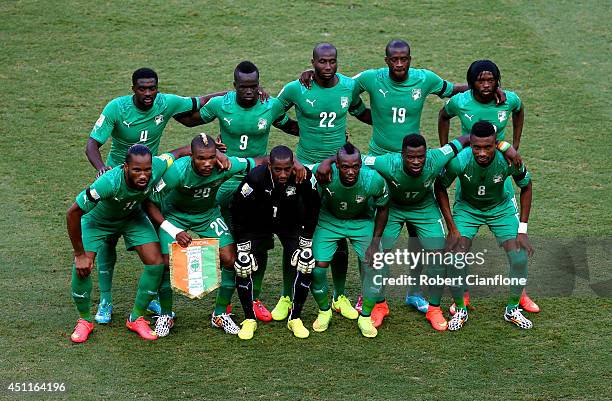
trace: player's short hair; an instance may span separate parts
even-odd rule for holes
[[[212,148],[216,147],[214,139],[209,135],[204,133],[200,133],[193,138],[191,142],[191,149],[192,153],[197,149],[201,149]]]
[[[472,63],[469,67],[467,71],[467,76],[466,78],[469,88],[473,88],[474,84],[478,78],[481,73],[487,71],[492,73],[496,82],[496,87],[500,86],[501,78],[501,73],[499,69],[495,63],[490,60],[477,60]]]
[[[347,142],[338,150],[337,155],[338,156],[343,153],[347,155],[360,154],[360,152],[358,148],[351,143]]]
[[[402,149],[405,149],[409,147],[414,148],[425,146],[426,148],[426,140],[421,134],[415,133],[411,134],[407,134],[403,139],[402,145]]]
[[[281,160],[285,160],[289,159],[293,163],[293,153],[291,149],[284,145],[280,145],[275,147],[270,151],[269,159],[270,165],[276,161]]]
[[[483,138],[492,136],[496,134],[496,130],[494,125],[487,121],[478,121],[473,125],[470,133],[475,136]]]
[[[259,78],[259,71],[255,64],[249,61],[241,61],[236,67],[234,71],[234,80],[237,81],[238,79],[239,74],[248,74],[257,73],[257,77]]]
[[[152,157],[151,151],[150,150],[146,145],[140,144],[135,144],[129,147],[125,158],[125,163],[129,163],[133,155],[148,155]]]
[[[408,51],[408,55],[410,55],[410,46],[406,41],[399,39],[394,39],[390,41],[389,41],[385,49],[385,53],[387,57],[390,57],[392,48],[393,49],[407,49]]]
[[[321,43],[319,43],[313,48],[313,52],[312,57],[316,60],[320,51],[329,50],[331,50],[330,49],[334,51],[336,58],[337,56],[337,50],[335,46],[329,43],[325,42]]]
[[[132,77],[132,84],[136,86],[138,78],[139,79],[145,79],[154,78],[156,82],[157,85],[158,81],[158,76],[156,72],[152,69],[143,67],[138,69],[133,72]]]

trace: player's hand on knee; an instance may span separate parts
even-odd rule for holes
[[[528,256],[532,256],[535,252],[534,249],[530,243],[530,242],[526,233],[520,233],[517,235],[517,239],[518,245],[521,249],[525,249],[527,252]]]
[[[192,237],[186,232],[184,231],[180,231],[176,236],[176,240],[181,247],[185,247],[189,246],[192,241]]]
[[[457,246],[461,237],[459,232],[455,227],[454,229],[450,229],[445,242],[445,251],[449,251],[451,252],[456,251]]]
[[[258,266],[254,255],[249,252],[238,252],[234,265],[235,270],[237,275],[244,278],[247,277],[258,269]]]
[[[93,259],[86,254],[80,255],[75,255],[75,262],[76,272],[78,277],[83,278],[88,277],[91,272],[93,268]]]

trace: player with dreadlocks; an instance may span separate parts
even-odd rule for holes
[[[501,73],[497,65],[490,60],[477,60],[470,65],[467,71],[467,81],[470,90],[453,96],[439,112],[438,131],[441,146],[448,143],[450,126],[450,120],[456,116],[460,119],[462,135],[469,134],[474,124],[480,121],[487,121],[495,127],[499,150],[505,151],[511,145],[504,141],[508,120],[512,119],[513,140],[512,144],[515,150],[519,149],[523,129],[525,105],[515,92],[504,90],[506,102],[498,104],[495,100],[495,95],[501,85]],[[534,302],[523,292],[519,303],[527,312],[539,312],[539,306]],[[507,179],[505,183],[505,190],[514,197],[514,190],[511,179]],[[464,300],[465,304],[469,304],[470,298],[466,287]],[[455,311],[454,304],[451,308],[451,313]],[[460,191],[460,181],[456,189]],[[448,233],[452,236],[458,233]]]

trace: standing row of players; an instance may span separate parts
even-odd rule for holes
[[[496,227],[490,220],[504,217],[502,234],[497,236],[507,249],[512,269],[526,275],[526,230],[531,190],[526,170],[504,172],[495,148],[496,140],[502,140],[508,118],[512,115],[515,147],[520,141],[524,108],[515,93],[501,90],[499,69],[490,61],[477,61],[468,68],[468,85],[451,84],[430,71],[410,68],[410,49],[406,41],[395,40],[386,45],[386,68],[365,71],[352,79],[337,73],[337,51],[331,44],[318,44],[313,51],[313,70],[303,73],[300,81],[288,83],[277,98],[262,99],[258,69],[250,62],[241,62],[234,71],[234,91],[190,98],[157,93],[158,76],[150,69],[137,69],[132,78],[134,95],[117,98],[108,104],[95,124],[87,145],[87,156],[102,177],[80,194],[68,214],[69,231],[75,252],[72,292],[80,317],[71,340],[83,343],[93,329],[90,273],[97,258],[101,296],[95,321],[109,323],[112,311],[111,285],[117,239],[123,235],[127,248],[137,250],[145,266],[140,279],[135,305],[126,326],[149,340],[168,333],[173,322],[172,299],[167,262],[168,242],[189,243],[188,229],[200,235],[220,238],[222,279],[211,324],[246,339],[252,337],[259,320],[289,320],[288,326],[298,338],[309,336],[298,315],[310,285],[320,310],[312,328],[322,332],[329,325],[332,309],[351,319],[357,319],[362,333],[372,337],[389,311],[382,294],[366,294],[360,308],[354,308],[344,293],[348,259],[347,238],[351,240],[362,264],[367,265],[382,236],[396,240],[404,223],[422,240],[444,238],[443,215],[457,249],[466,249],[481,223]],[[273,187],[263,190],[278,203],[313,180],[305,165],[332,181],[309,191],[314,199],[322,199],[322,209],[313,250],[316,267],[311,253],[315,219],[242,228],[239,217],[231,224],[230,203],[238,204],[258,192],[245,173],[261,162],[267,165],[254,168],[250,175],[258,173]],[[465,204],[485,212],[467,211],[468,219],[455,219],[441,190],[435,199],[432,190],[435,177],[449,160],[474,138],[493,139],[493,147],[485,143],[474,161],[469,149],[462,152],[455,170],[466,193],[475,171],[481,178],[475,192],[484,205],[466,196]],[[448,119],[459,115],[464,133],[472,132],[473,124],[481,120],[493,123],[479,128],[472,136],[428,152],[422,136],[404,134],[419,131],[420,117],[426,96],[433,93],[441,97],[453,96],[440,113],[439,131],[442,144],[448,141]],[[155,158],[163,129],[172,116],[187,127],[219,120],[222,145],[205,136],[197,136],[190,146]],[[271,314],[259,299],[272,233],[279,235],[283,246],[283,294]],[[360,152],[345,140],[347,112],[373,127],[368,168],[361,169]],[[430,288],[429,304],[417,293],[409,293],[406,302],[425,312],[434,329],[443,330],[447,325],[440,308],[441,288]],[[518,307],[537,309],[536,305],[515,287],[503,317],[522,327],[531,326]],[[295,161],[291,150],[281,147],[265,158],[271,124],[299,138]],[[505,178],[514,174],[522,186],[520,228],[515,204],[511,222],[505,206],[515,198],[512,184]],[[231,319],[228,308],[235,285],[247,317],[240,328]],[[457,313],[448,327],[458,328],[467,320],[467,301],[454,290]],[[154,332],[143,316],[148,306],[160,316]],[[334,290],[331,306],[327,298],[327,266],[331,265]],[[98,150],[110,137],[111,149],[105,164]],[[294,215],[295,211],[278,213],[288,206],[270,205],[273,216]],[[358,95],[365,90],[371,95],[368,109]],[[349,221],[367,225],[355,230],[345,230]],[[285,112],[295,105],[297,121],[290,119]],[[514,152],[510,145],[500,141],[500,150]],[[161,248],[151,222],[159,225]],[[238,244],[237,254],[229,230],[231,225]],[[352,200],[339,195],[348,186]],[[172,159],[191,153],[191,158],[179,158],[171,168]],[[387,204],[387,182],[391,192],[391,203]],[[152,193],[160,205],[146,200]],[[230,159],[215,149],[222,146]],[[442,245],[434,244],[428,249],[442,249]],[[500,206],[502,214],[490,211]],[[297,180],[293,186],[283,180]],[[501,181],[505,190],[496,190]],[[373,240],[364,246],[364,237]],[[293,227],[291,235],[282,231]]]

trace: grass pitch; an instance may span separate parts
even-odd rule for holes
[[[474,59],[491,58],[501,67],[503,87],[516,91],[526,106],[526,121],[521,151],[534,176],[534,202],[530,222],[531,238],[579,236],[601,238],[612,235],[609,129],[612,117],[609,106],[612,51],[609,21],[612,15],[605,2],[522,2],[518,1],[464,2],[291,2],[124,2],[2,1],[0,72],[3,96],[0,111],[0,220],[4,232],[0,247],[1,316],[0,399],[23,396],[6,391],[9,382],[67,382],[68,392],[42,397],[78,399],[502,399],[606,399],[610,393],[610,298],[598,298],[587,291],[569,298],[534,296],[544,311],[533,317],[534,330],[521,332],[501,320],[503,297],[477,298],[468,325],[459,333],[434,333],[422,315],[403,306],[400,298],[391,299],[392,312],[375,340],[361,338],[355,323],[335,317],[328,332],[301,341],[292,337],[282,323],[261,324],[253,341],[241,342],[209,327],[213,296],[196,302],[177,297],[176,308],[180,318],[170,337],[146,344],[123,326],[132,302],[141,265],[136,256],[120,250],[114,285],[115,321],[107,327],[98,325],[88,343],[76,347],[68,340],[77,316],[69,294],[71,250],[65,229],[65,212],[77,193],[95,177],[84,155],[85,140],[104,105],[112,98],[130,93],[132,70],[147,65],[157,70],[162,92],[193,95],[231,88],[233,66],[247,58],[260,67],[262,83],[273,95],[309,65],[313,44],[327,40],[339,47],[339,71],[350,76],[364,69],[383,67],[384,46],[390,38],[402,37],[412,43],[413,66],[431,69],[452,82],[464,82],[466,69]],[[272,251],[262,299],[272,308],[280,288],[279,249]],[[203,128],[188,129],[174,122],[167,127],[161,150],[185,144]],[[442,100],[430,98],[423,113],[422,128],[431,145],[437,144],[436,123]],[[369,128],[351,118],[352,140],[365,151],[370,134]],[[604,255],[591,274],[605,280],[610,278],[610,259]],[[291,137],[274,130],[270,145],[296,143]],[[308,325],[315,319],[315,303],[309,298],[303,318]],[[354,299],[359,291],[353,270],[348,293]],[[216,134],[215,123],[203,129]]]

